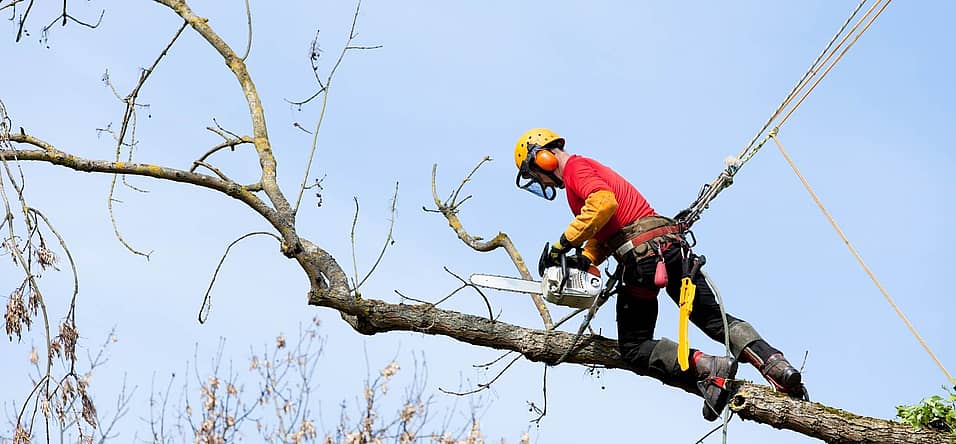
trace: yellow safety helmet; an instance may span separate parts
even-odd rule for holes
[[[553,200],[557,194],[553,186],[543,184],[540,179],[540,175],[545,175],[560,188],[564,188],[563,181],[556,176],[555,171],[558,166],[558,161],[550,149],[564,149],[565,140],[550,129],[544,128],[534,128],[527,131],[520,136],[515,146],[514,156],[518,173],[515,180],[517,186],[547,200]]]
[[[542,147],[546,150],[552,148],[557,148],[564,149],[565,140],[553,131],[546,128],[533,128],[523,133],[519,138],[516,144],[514,154],[516,167],[520,169],[522,165],[529,156],[531,151],[539,151]],[[551,160],[539,159],[536,152],[536,163],[540,162],[547,165],[537,165],[552,172],[556,166],[549,168]],[[533,149],[538,148],[538,150]]]

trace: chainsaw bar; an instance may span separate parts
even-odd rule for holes
[[[542,294],[542,283],[538,281],[528,280],[504,276],[481,274],[472,274],[470,277],[470,282],[475,285],[488,288],[522,293],[537,294]]]

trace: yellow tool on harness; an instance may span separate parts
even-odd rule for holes
[[[681,281],[681,289],[679,303],[679,326],[678,349],[678,362],[682,371],[686,371],[689,367],[689,352],[688,325],[689,317],[692,311],[694,299],[696,291],[696,285],[693,284],[690,277],[683,277]]]

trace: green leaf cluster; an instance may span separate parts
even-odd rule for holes
[[[907,406],[901,405],[896,407],[897,411],[897,416],[901,422],[911,425],[918,430],[925,428],[956,434],[956,393],[951,389],[944,387],[947,396],[936,395],[925,398],[918,404]]]

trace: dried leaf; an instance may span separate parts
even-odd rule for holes
[[[59,261],[59,260],[55,253],[47,247],[41,237],[41,242],[40,246],[37,250],[36,259],[42,270],[49,268],[59,271],[56,265]]]
[[[24,326],[28,331],[32,323],[32,320],[24,304],[22,289],[17,289],[10,297],[6,310],[5,316],[6,332],[11,341],[14,333],[20,342]]]
[[[81,415],[84,420],[93,427],[96,428],[97,427],[95,406],[90,398],[85,391],[81,392],[82,407],[82,411]]]
[[[78,336],[78,331],[72,319],[67,319],[61,324],[59,333],[58,340],[62,347],[64,357],[70,361],[75,361],[76,359],[75,349]]]

